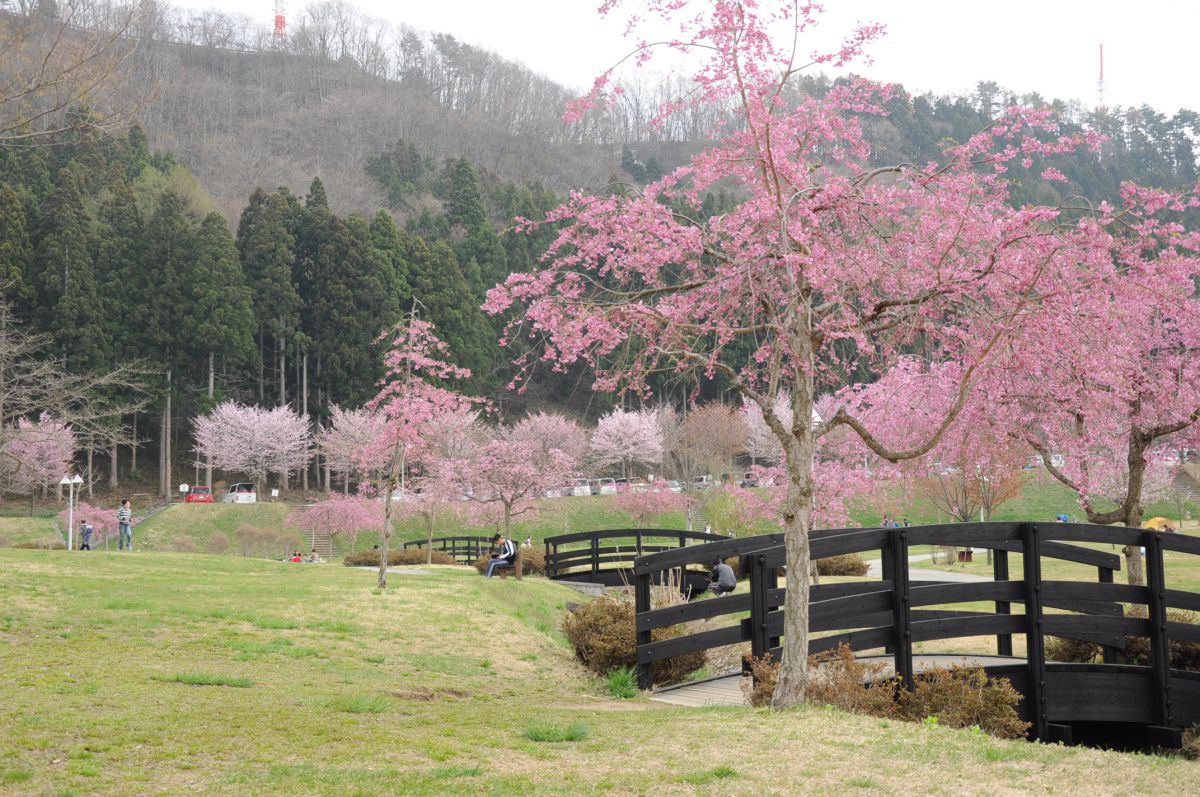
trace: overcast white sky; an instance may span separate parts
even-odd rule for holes
[[[1170,114],[1182,106],[1200,111],[1200,86],[1197,81],[1197,36],[1200,31],[1200,0],[1009,0],[1002,2],[971,0],[827,0],[823,34],[837,38],[855,21],[878,21],[887,24],[890,33],[872,48],[875,64],[855,69],[874,78],[904,83],[909,90],[966,93],[980,80],[993,80],[1020,93],[1036,91],[1048,98],[1079,99],[1089,105],[1096,104],[1100,44],[1104,43],[1107,102],[1111,105],[1150,105]],[[581,89],[629,48],[617,18],[601,21],[594,11],[600,0],[426,0],[414,3],[401,0],[350,0],[367,14],[427,31],[449,33],[466,42],[499,52],[567,85]],[[249,15],[270,25],[274,0],[175,0],[181,7],[219,9]],[[304,3],[287,1],[289,23],[301,15]],[[625,0],[631,9],[638,0]]]

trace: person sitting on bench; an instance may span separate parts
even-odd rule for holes
[[[505,539],[502,534],[497,533],[492,539],[493,545],[498,547],[498,552],[494,552],[485,574],[487,578],[491,578],[497,569],[506,568],[513,568],[517,554],[517,545],[511,540]]]
[[[713,566],[709,588],[710,592],[715,596],[719,596],[724,594],[733,592],[737,584],[736,577],[732,568],[723,561],[717,560]]]

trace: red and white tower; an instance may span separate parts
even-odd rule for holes
[[[276,0],[274,7],[275,12],[274,21],[274,40],[281,41],[286,39],[286,20],[284,10],[284,4],[283,0]]]

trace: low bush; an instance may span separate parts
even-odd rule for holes
[[[986,733],[1001,738],[1024,738],[1030,724],[1020,719],[1015,709],[1022,697],[1006,678],[990,680],[983,668],[955,667],[947,669],[935,668],[916,676],[914,690],[897,689],[898,718],[910,721],[921,721],[928,717],[936,717],[939,724],[957,728],[978,727]]]
[[[818,560],[817,573],[822,576],[866,576],[869,567],[859,554],[847,554]]]
[[[544,548],[537,546],[519,549],[523,575],[545,575],[546,567],[546,560]],[[474,566],[480,574],[485,573],[491,560],[491,555],[483,555],[475,561]]]
[[[196,553],[198,549],[195,540],[190,537],[178,537],[172,541],[172,548],[175,552],[186,553]]]
[[[50,550],[66,550],[66,544],[60,540],[27,540],[13,544],[12,548],[25,549]]]
[[[1101,653],[1101,646],[1095,643],[1062,637],[1047,636],[1045,640],[1045,655],[1047,660],[1068,663],[1089,663],[1099,660]]]
[[[933,718],[936,724],[959,728],[979,727],[982,731],[1001,738],[1023,738],[1029,725],[1019,718],[1015,709],[1022,697],[1005,678],[989,680],[983,668],[957,667],[932,669],[915,676],[913,691],[905,690],[897,677],[883,678],[885,666],[857,661],[851,649],[843,644],[838,650],[809,658],[810,678],[806,695],[807,702],[875,716],[918,722]],[[765,658],[747,658],[754,680],[742,686],[754,706],[771,705],[780,665]]]
[[[1200,760],[1200,724],[1196,724],[1185,730],[1183,736],[1183,742],[1181,753],[1187,758],[1194,760]]]
[[[229,550],[230,546],[229,538],[223,532],[217,531],[213,531],[210,535],[206,543],[206,548],[209,553],[218,554],[224,554]]]
[[[389,566],[426,564],[429,557],[428,552],[422,548],[409,548],[407,549],[393,549],[388,551],[388,562]],[[368,550],[347,554],[343,560],[343,564],[347,566],[378,566],[380,559],[380,552],[376,550]],[[432,554],[432,564],[441,565],[452,565],[456,563],[450,555],[442,551],[434,550]]]
[[[627,595],[603,595],[590,601],[567,615],[562,624],[562,630],[574,647],[579,660],[591,670],[602,677],[619,668],[636,666],[635,607]],[[681,681],[705,664],[706,658],[702,650],[671,658],[654,664],[651,671],[655,684],[669,684]],[[660,641],[680,636],[683,632],[681,625],[654,630],[653,641]]]

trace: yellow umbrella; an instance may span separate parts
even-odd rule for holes
[[[1164,517],[1155,517],[1145,521],[1142,525],[1143,529],[1163,530],[1164,528],[1169,526],[1173,528],[1176,526],[1170,520]]]

